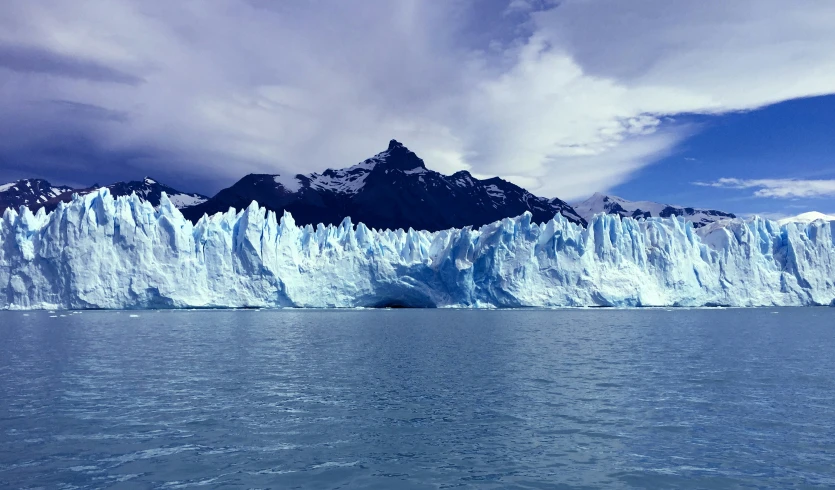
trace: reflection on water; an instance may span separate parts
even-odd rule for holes
[[[0,487],[97,488],[121,482],[141,487],[183,487],[434,488],[450,486],[499,488],[646,487],[708,488],[835,486],[835,308],[738,310],[529,310],[507,311],[410,310],[346,311],[193,311],[66,313],[0,313]]]

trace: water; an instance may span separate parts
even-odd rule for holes
[[[213,488],[786,488],[835,487],[835,308],[739,310],[385,311],[199,311],[46,313],[0,312],[0,488],[184,488],[201,485]]]

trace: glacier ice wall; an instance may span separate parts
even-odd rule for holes
[[[410,306],[495,307],[548,306],[577,306],[826,305],[835,299],[835,223],[779,224],[758,218],[708,226],[696,233],[691,225],[677,218],[640,220],[600,214],[585,229],[559,216],[544,224],[532,223],[529,214],[496,222],[478,230],[454,229],[437,232],[372,230],[361,224],[354,226],[347,218],[340,226],[297,227],[289,213],[280,218],[253,203],[246,210],[205,217],[192,226],[165,196],[157,210],[136,196],[113,198],[105,188],[61,205],[53,213],[6,210],[0,222],[0,308],[306,307]]]

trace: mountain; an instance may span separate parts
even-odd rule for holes
[[[65,193],[72,191],[72,188],[65,186],[54,186],[47,181],[42,179],[24,179],[11,183],[0,185],[0,212],[7,208],[12,208],[16,209],[23,205],[27,206],[31,209],[36,209],[43,206],[46,203]]]
[[[666,218],[675,215],[693,223],[694,227],[698,228],[720,220],[737,218],[734,214],[718,211],[676,206],[648,201],[629,201],[616,196],[609,196],[600,193],[596,193],[587,200],[574,204],[574,208],[578,214],[588,221],[596,214],[602,213],[619,215],[623,217],[639,218],[658,217]]]
[[[204,203],[182,209],[183,214],[194,223],[205,214],[225,213],[229,208],[244,209],[254,200],[269,210],[291,212],[298,224],[339,224],[346,217],[376,229],[409,228],[432,231],[469,226],[477,227],[508,217],[530,212],[535,222],[547,222],[558,212],[574,223],[585,224],[584,220],[563,200],[538,197],[518,186],[497,177],[484,180],[476,179],[466,171],[460,171],[448,176],[426,168],[424,161],[400,143],[392,139],[386,151],[351,167],[337,170],[329,169],[320,174],[294,175],[250,174]]]
[[[186,193],[160,183],[148,177],[141,181],[119,182],[107,186],[111,193],[115,196],[128,196],[132,193],[136,193],[139,197],[155,206],[159,206],[162,192],[165,192],[174,206],[180,209],[202,203],[206,201],[209,197],[195,193]]]
[[[7,208],[17,209],[22,205],[26,205],[33,211],[43,207],[48,211],[55,209],[60,202],[70,202],[74,193],[84,195],[94,192],[102,186],[94,185],[87,188],[73,188],[66,186],[54,186],[42,179],[24,179],[10,184],[0,185],[0,212]],[[119,182],[106,186],[114,196],[128,196],[132,193],[136,193],[139,197],[155,206],[159,205],[162,192],[166,193],[173,204],[179,208],[200,204],[206,201],[208,197],[194,193],[185,193],[147,177],[141,181]]]
[[[156,207],[160,205],[161,194],[165,192],[174,206],[180,209],[200,204],[209,198],[200,194],[183,192],[161,183],[149,177],[145,177],[142,181],[118,182],[105,186],[109,189],[111,194],[116,197],[121,196],[128,196],[132,193]],[[53,206],[47,206],[48,209],[57,205],[58,201],[69,202],[73,193],[88,194],[97,191],[101,186],[94,185],[88,188],[73,190],[57,197]]]
[[[65,308],[318,307],[709,306],[775,306],[831,304],[835,294],[835,228],[821,220],[804,226],[778,224],[760,218],[728,220],[705,235],[695,233],[678,218],[643,220],[600,214],[585,228],[558,215],[539,226],[528,213],[473,229],[451,229],[437,232],[369,229],[346,220],[338,226],[298,226],[290,214],[278,215],[254,204],[238,213],[230,212],[202,218],[194,226],[164,199],[157,211],[141,205],[138,196],[113,198],[107,189],[85,196],[49,214],[7,210],[0,220],[0,309]]]
[[[819,220],[828,221],[835,221],[835,215],[829,215],[819,212],[813,211],[811,212],[803,213],[799,215],[791,217],[783,218],[778,221],[781,225],[788,223],[809,223],[814,222]]]

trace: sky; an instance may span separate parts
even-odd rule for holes
[[[182,190],[212,194],[248,173],[305,173],[349,166],[384,150],[393,137],[423,157],[428,167],[446,173],[465,169],[480,177],[500,176],[543,196],[575,201],[599,191],[640,199],[777,217],[812,210],[835,212],[835,2],[828,0],[465,0],[178,0],[5,0],[0,7],[0,182],[37,176],[58,184],[85,186],[150,176]]]

